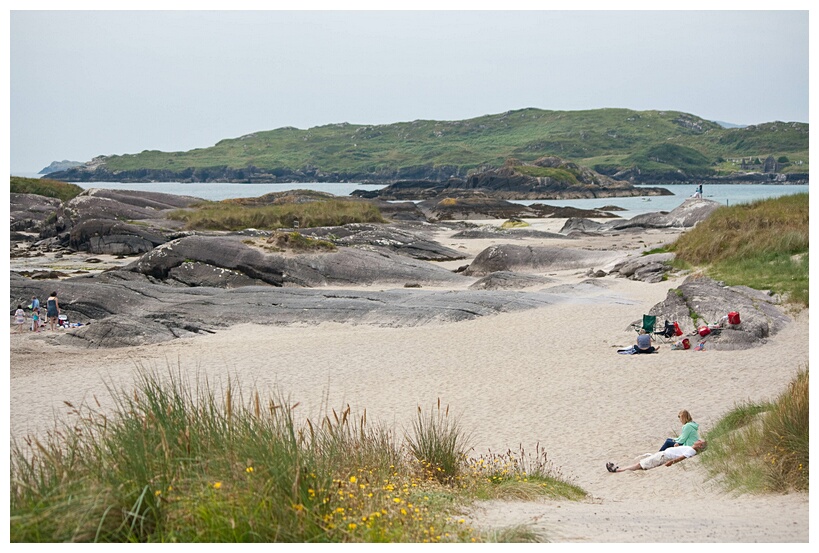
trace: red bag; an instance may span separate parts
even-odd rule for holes
[[[740,316],[738,312],[734,311],[728,313],[728,320],[729,324],[736,325],[740,324]]]
[[[682,341],[683,345],[683,349],[690,349],[690,341],[688,338],[684,338]]]
[[[674,325],[675,333],[676,336],[680,336],[683,335],[683,331],[682,331],[680,326],[679,326],[678,322],[675,321],[673,324]]]
[[[698,333],[701,337],[705,337],[711,333],[711,329],[707,326],[702,326],[698,328]]]

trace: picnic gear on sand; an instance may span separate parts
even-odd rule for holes
[[[704,337],[710,334],[711,333],[711,329],[707,325],[703,325],[703,326],[698,327],[697,332],[699,336]]]
[[[670,338],[676,335],[676,329],[673,323],[672,323],[665,319],[664,327],[662,330],[654,333],[665,338]]]
[[[678,341],[673,344],[672,343],[671,349],[678,350],[685,350],[690,349],[690,341],[687,337],[682,340]]]
[[[728,323],[732,325],[739,325],[740,323],[740,316],[738,312],[734,311],[728,313]]]

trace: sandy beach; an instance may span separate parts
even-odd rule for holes
[[[727,493],[708,477],[697,458],[666,468],[618,474],[607,473],[604,463],[630,464],[641,454],[658,450],[664,439],[678,433],[677,411],[687,408],[704,433],[737,402],[774,399],[809,360],[808,310],[792,314],[793,323],[762,346],[742,351],[673,351],[665,344],[657,355],[617,355],[617,348],[632,345],[635,334],[627,326],[663,299],[683,278],[654,284],[604,276],[595,290],[547,307],[448,324],[438,323],[409,328],[330,324],[277,327],[246,323],[209,335],[146,346],[101,350],[74,349],[48,345],[47,333],[10,335],[10,437],[46,430],[55,416],[69,410],[62,402],[107,401],[106,383],[128,386],[139,368],[180,371],[190,377],[225,383],[230,376],[265,393],[277,390],[300,404],[297,410],[304,419],[346,406],[399,431],[409,426],[418,407],[432,408],[439,398],[472,434],[475,454],[540,447],[565,477],[589,492],[585,501],[492,502],[480,504],[468,515],[474,525],[484,528],[529,524],[547,540],[558,542],[805,542],[809,541],[808,494],[742,496]],[[680,232],[672,229],[574,241],[566,246],[634,252],[672,241]],[[438,237],[443,245],[467,250],[472,257],[495,240],[451,240],[445,233]],[[588,278],[585,270],[546,272],[558,284],[576,284]],[[533,226],[540,230],[558,231],[563,220],[538,220]],[[469,261],[448,263],[454,268]]]

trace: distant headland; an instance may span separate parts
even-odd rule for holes
[[[137,154],[99,156],[85,163],[48,172],[49,178],[79,182],[223,182],[228,183],[347,182],[389,184],[412,179],[442,183],[454,178],[463,180],[477,173],[506,166],[511,158],[527,165],[545,157],[557,157],[617,181],[635,184],[745,183],[807,183],[809,171],[809,123],[775,122],[733,128],[687,113],[672,111],[637,111],[625,109],[603,109],[580,111],[553,111],[530,108],[457,121],[420,120],[381,125],[331,124],[304,130],[286,127],[219,141],[215,146],[182,152],[147,150]]]

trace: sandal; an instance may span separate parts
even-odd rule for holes
[[[610,462],[609,461],[606,465],[606,467],[608,471],[614,473],[615,471],[616,473],[619,468],[614,465],[614,463]]]

